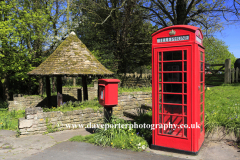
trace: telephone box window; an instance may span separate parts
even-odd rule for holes
[[[163,94],[163,103],[169,103],[182,104],[182,95],[174,94]]]
[[[182,62],[164,62],[163,65],[163,71],[182,71]]]
[[[184,50],[184,60],[187,60],[187,52],[188,51]]]
[[[163,82],[182,82],[182,73],[163,73]]]
[[[162,105],[164,106],[163,109],[164,107],[164,112],[162,113],[176,114],[182,114],[182,106],[180,105]]]
[[[182,93],[182,84],[163,84],[163,92],[169,92],[178,93]]]
[[[201,71],[203,71],[203,63],[201,63]]]
[[[162,123],[162,116],[163,115],[159,114],[159,123]]]
[[[163,52],[163,61],[179,60],[182,60],[182,51],[172,51],[168,52]]]
[[[187,106],[184,106],[184,115],[187,115]],[[186,124],[186,121],[185,122]]]
[[[184,65],[184,71],[187,71],[187,62],[185,60]]]
[[[184,84],[184,93],[187,93],[187,84]]]

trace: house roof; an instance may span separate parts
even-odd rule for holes
[[[103,66],[94,56],[76,35],[74,32],[71,32],[67,38],[63,41],[49,57],[37,67],[33,70],[28,73],[28,75],[52,76],[58,76],[60,75],[65,76],[92,75],[112,75],[113,73]]]

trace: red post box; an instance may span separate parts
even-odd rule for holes
[[[112,107],[118,105],[118,83],[121,81],[117,79],[100,79],[98,80],[99,88],[99,98],[98,96],[99,102],[100,104],[105,107]]]
[[[152,34],[152,112],[152,123],[159,126],[152,133],[152,148],[157,149],[161,149],[166,148],[171,150],[180,151],[197,154],[204,140],[204,136],[205,132],[204,127],[204,103],[205,65],[205,59],[203,43],[203,36],[200,28],[187,25],[174,25],[176,26],[167,27]]]

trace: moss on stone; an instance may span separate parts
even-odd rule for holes
[[[91,53],[87,48],[76,35],[70,34],[57,48],[47,59],[36,68],[32,71],[27,74],[32,75],[73,75],[71,74],[78,75],[88,75],[86,74],[95,75],[105,75],[105,74],[109,75],[114,73],[110,71],[103,66]]]

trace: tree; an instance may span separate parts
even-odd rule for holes
[[[226,18],[226,14],[229,14],[235,17],[236,15],[238,18],[238,14],[236,14],[232,7],[225,5],[225,0],[169,0],[150,0],[148,3],[148,1],[141,6],[142,7],[150,11],[149,18],[153,22],[161,28],[167,27],[167,26],[183,24],[184,25],[190,25],[199,26],[203,29],[205,34],[212,33],[219,30],[223,28],[223,23],[221,22],[221,18],[224,17]]]
[[[231,64],[232,68],[233,68],[236,58],[233,54],[229,52],[228,47],[225,43],[224,41],[217,39],[213,37],[209,38],[204,38],[203,43],[204,48],[205,46],[205,62],[211,64],[224,64],[226,59],[231,59]]]
[[[102,63],[111,70],[118,73],[124,73],[133,71],[137,67],[144,65],[151,65],[151,34],[157,29],[152,26],[150,22],[145,20],[146,14],[147,11],[139,7],[139,3],[142,2],[138,0],[126,1],[115,0],[109,1],[105,0],[101,1],[92,1],[87,0],[83,1],[80,1],[78,6],[79,6],[78,14],[81,15],[81,22],[78,27],[76,31],[80,38]],[[144,45],[134,45],[137,43],[148,43]]]
[[[9,1],[0,1],[1,10],[0,15],[1,20],[0,35],[0,76],[1,82],[0,84],[4,94],[2,96],[3,99],[10,99],[9,93],[13,94],[13,89],[16,94],[21,90],[26,92],[26,88],[33,79],[29,78],[26,73],[33,69],[33,67],[40,63],[42,59],[42,45],[44,42],[44,38],[48,29],[49,24],[47,12],[51,4],[44,5],[44,3],[40,4],[36,1],[22,1],[13,0]]]

